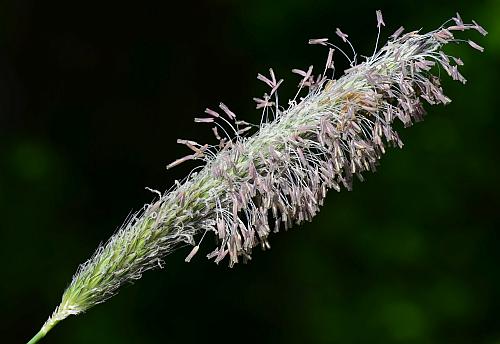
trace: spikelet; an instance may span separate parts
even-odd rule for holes
[[[114,295],[123,283],[139,279],[144,271],[162,266],[164,256],[186,243],[195,246],[185,260],[190,261],[198,251],[200,242],[196,243],[195,235],[213,232],[221,244],[207,256],[217,263],[227,257],[231,267],[241,259],[249,260],[254,246],[269,247],[268,235],[312,219],[318,212],[329,189],[352,188],[353,178],[363,179],[363,172],[375,171],[380,158],[388,146],[402,147],[403,143],[392,125],[398,120],[407,127],[424,118],[423,100],[431,105],[449,103],[450,99],[444,95],[438,78],[430,72],[433,66],[439,65],[454,79],[465,83],[465,79],[458,71],[461,60],[447,55],[440,49],[449,42],[465,42],[482,52],[483,48],[473,42],[455,39],[452,32],[474,29],[484,35],[486,31],[476,23],[464,25],[458,13],[452,24],[424,34],[415,31],[404,34],[402,28],[398,29],[384,46],[363,62],[357,63],[357,55],[346,34],[337,29],[336,33],[352,50],[352,58],[325,38],[313,39],[308,43],[328,47],[328,58],[322,74],[314,75],[312,66],[305,70],[293,69],[301,78],[297,95],[285,109],[279,105],[277,91],[283,80],[278,80],[271,68],[268,76],[259,74],[257,78],[269,87],[269,93],[255,99],[257,109],[262,109],[262,121],[254,135],[244,136],[255,126],[240,120],[224,103],[220,104],[220,113],[210,109],[205,110],[207,117],[198,118],[194,121],[210,124],[219,144],[210,146],[180,139],[193,153],[171,163],[168,169],[187,160],[203,160],[207,164],[198,172],[193,172],[182,182],[178,182],[164,194],[157,192],[158,198],[125,221],[122,227],[80,267],[63,295],[61,302],[32,343],[44,336],[56,323],[70,315],[78,314]],[[340,79],[334,80],[333,51],[338,51],[349,59],[351,66]],[[385,26],[381,12],[377,11],[377,27]],[[299,98],[304,89],[307,94]]]

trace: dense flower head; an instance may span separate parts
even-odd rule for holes
[[[206,117],[195,118],[196,122],[210,124],[218,143],[211,145],[184,139],[177,140],[192,150],[190,154],[171,163],[168,169],[188,160],[204,160],[205,164],[164,193],[152,190],[159,195],[153,202],[128,218],[120,229],[81,266],[63,295],[61,303],[46,324],[47,328],[71,314],[80,313],[114,295],[123,283],[140,278],[144,271],[163,265],[163,258],[178,247],[188,244],[194,247],[185,260],[190,261],[198,251],[201,240],[211,231],[218,238],[219,246],[207,256],[218,263],[227,257],[231,266],[242,260],[249,260],[254,246],[269,247],[268,238],[271,233],[311,220],[318,212],[329,189],[351,189],[354,177],[363,180],[363,173],[375,170],[381,157],[389,146],[403,147],[394,124],[399,121],[406,127],[423,119],[425,112],[423,104],[448,104],[450,100],[443,92],[434,67],[442,68],[455,80],[466,81],[459,71],[462,61],[443,52],[441,47],[450,42],[467,43],[475,49],[484,50],[475,43],[454,38],[457,32],[474,29],[485,36],[486,31],[476,23],[464,24],[459,14],[436,30],[425,34],[415,31],[404,34],[403,28],[398,29],[383,46],[361,62],[345,33],[337,28],[336,33],[352,50],[352,57],[325,38],[313,39],[308,42],[328,48],[326,63],[316,75],[312,66],[305,70],[293,69],[301,77],[296,98],[289,101],[286,108],[279,104],[278,89],[283,82],[270,68],[268,76],[259,74],[257,78],[270,88],[261,98],[254,98],[257,109],[262,110],[262,122],[257,126],[237,119],[235,113],[222,103],[217,111],[206,109]],[[336,80],[333,54],[338,51],[350,61],[350,67]],[[381,12],[377,11],[377,29],[385,25]]]

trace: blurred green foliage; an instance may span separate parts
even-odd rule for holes
[[[348,33],[359,54],[371,54],[376,35],[375,9],[382,9],[385,18],[384,39],[398,28],[432,30],[459,10],[465,21],[478,20],[491,34],[484,38],[472,32],[469,36],[487,49],[482,55],[464,45],[446,48],[464,60],[465,87],[444,77],[445,92],[454,100],[449,106],[429,108],[427,120],[401,132],[406,145],[403,150],[390,149],[378,172],[355,184],[354,192],[331,193],[320,215],[311,223],[271,237],[271,252],[257,251],[251,264],[227,268],[202,259],[213,246],[209,239],[191,264],[182,262],[189,248],[168,256],[166,270],[147,273],[136,285],[124,288],[118,296],[79,317],[66,320],[46,337],[45,343],[247,343],[500,343],[499,212],[498,103],[500,40],[500,2],[493,0],[443,2],[429,1],[363,1],[351,2],[292,0],[233,2],[225,0],[125,4],[25,0],[0,2],[0,233],[2,269],[0,288],[1,313],[0,342],[23,342],[36,332],[54,308],[76,268],[117,228],[131,209],[137,209],[152,197],[143,186],[164,190],[194,167],[188,164],[165,173],[165,165],[186,152],[175,143],[176,137],[193,138],[200,142],[212,141],[210,129],[191,123],[196,114],[222,100],[246,120],[259,121],[251,99],[265,91],[254,77],[271,66],[287,82],[280,99],[293,95],[296,79],[290,72],[291,68],[322,64],[326,51],[303,44],[310,38],[333,37],[336,26]],[[346,67],[339,54],[335,64]]]

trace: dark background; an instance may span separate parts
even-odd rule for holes
[[[485,38],[474,32],[464,34],[487,48],[483,55],[464,45],[446,48],[464,60],[463,72],[468,80],[466,87],[444,76],[444,90],[454,101],[449,105],[430,108],[427,120],[401,132],[406,145],[403,150],[390,149],[376,174],[367,175],[366,183],[355,183],[354,192],[331,192],[321,213],[313,222],[271,237],[271,252],[256,250],[250,265],[218,266],[198,255],[190,265],[182,262],[189,249],[184,249],[168,257],[165,270],[149,272],[133,286],[125,286],[116,297],[82,315],[67,319],[46,336],[45,343],[500,343],[499,199],[498,100],[500,41],[500,2],[493,0],[440,2],[432,1],[333,1],[281,0],[152,2],[0,1],[0,292],[0,342],[25,343],[53,311],[77,267],[119,226],[128,213],[154,198],[144,186],[165,190],[196,164],[187,163],[167,172],[165,165],[188,152],[175,138],[192,138],[199,142],[213,142],[209,127],[192,123],[193,118],[222,100],[245,120],[259,121],[252,99],[266,90],[254,77],[272,67],[286,82],[281,94],[283,100],[294,93],[297,77],[289,73],[292,68],[322,65],[326,50],[306,45],[307,39],[328,36],[335,40],[335,27],[347,32],[360,54],[371,55],[376,35],[375,9],[382,9],[387,24],[383,40],[401,25],[409,29],[432,30],[459,11],[466,22],[475,19],[491,33]],[[208,253],[215,245],[207,239],[201,253]]]

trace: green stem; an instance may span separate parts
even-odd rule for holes
[[[44,337],[46,333],[40,329],[40,331],[26,344],[33,344],[37,343],[40,339]]]
[[[51,317],[42,327],[38,332],[27,344],[34,344],[39,342],[60,320],[53,320]]]

